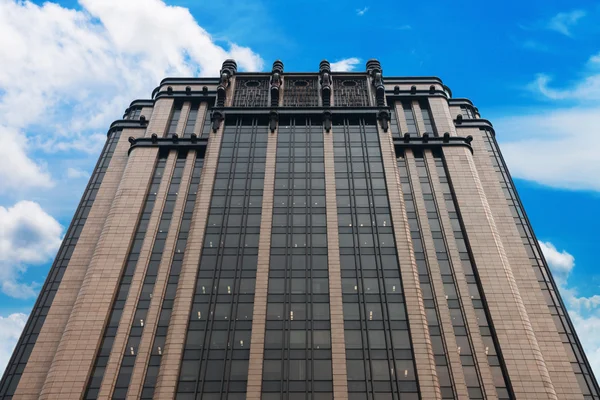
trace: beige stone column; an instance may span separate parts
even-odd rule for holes
[[[224,126],[223,123],[216,133],[211,133],[208,143],[199,187],[185,253],[174,303],[158,377],[154,397],[158,399],[174,399],[179,376],[179,372],[194,293],[197,276],[199,262],[202,250],[204,237],[219,155]]]
[[[551,380],[520,293],[513,271],[509,262],[485,193],[482,186],[470,151],[462,147],[446,147],[444,151],[449,175],[458,203],[462,210],[469,210],[461,214],[464,225],[468,234],[471,248],[503,355],[505,360],[511,382],[517,399],[558,399]]]
[[[127,151],[129,147],[128,137],[134,134],[140,130],[124,130],[121,135],[83,228],[52,304],[20,380],[19,384],[15,393],[15,398],[30,399],[37,399],[40,393],[72,310],[89,264],[101,233],[113,199],[121,179],[127,160]]]
[[[435,96],[437,97],[430,97],[429,102],[433,121],[440,137],[446,132],[449,132],[451,136],[457,136],[456,130],[453,121],[448,104],[448,100],[445,98]]]
[[[415,161],[413,154],[411,150],[406,150],[405,157],[414,196],[416,213],[420,225],[421,235],[430,272],[431,283],[439,316],[441,333],[446,346],[449,365],[449,371],[452,377],[455,391],[458,399],[468,398],[468,393],[453,326],[446,297],[440,269],[436,255],[436,251],[431,232],[425,204]]]
[[[132,279],[128,295],[124,306],[119,324],[108,361],[105,369],[104,376],[99,393],[99,398],[110,398],[116,382],[118,372],[120,368],[133,320],[139,298],[141,293],[148,262],[150,258],[155,239],[174,169],[177,155],[175,151],[171,151],[165,165],[163,176],[157,194],[155,202],[143,243]],[[115,285],[115,292],[116,292],[119,280]],[[134,223],[134,229],[138,224]]]
[[[413,111],[415,118],[416,123],[419,134],[419,136],[422,136],[425,131],[426,133],[426,130],[422,112],[419,101],[413,99],[412,103]],[[431,136],[434,132],[428,132]]]
[[[96,353],[101,341],[103,332],[121,273],[150,182],[157,156],[157,150],[153,148],[138,148],[130,154],[126,167],[86,274],[44,385],[40,398],[49,399],[79,398],[85,389]]]
[[[400,101],[396,101],[394,105],[396,113],[396,116],[400,131],[400,135],[402,136],[406,133],[408,132],[408,128],[402,104]]]
[[[208,104],[204,101],[200,103],[198,111],[198,115],[196,120],[196,124],[194,128],[194,134],[196,134],[198,138],[200,138],[202,134],[202,130],[204,125],[206,116],[207,105]]]
[[[395,153],[390,132],[385,133],[378,127],[383,161],[395,237],[408,319],[416,366],[416,373],[419,384],[422,399],[441,399],[441,395],[426,316],[416,262],[414,256],[412,243],[400,180]]]
[[[146,130],[146,137],[150,137],[153,133],[157,134],[159,138],[165,136],[171,115],[174,102],[174,98],[163,98],[156,99],[152,115],[152,117],[149,121],[148,126]]]
[[[278,129],[273,133],[269,133],[266,154],[262,209],[258,254],[252,325],[247,387],[246,400],[261,400],[263,367],[264,343],[266,324],[266,319],[271,238],[273,211],[273,201]]]
[[[187,101],[183,103],[180,115],[176,129],[176,131],[179,137],[183,137],[185,128],[186,126],[189,115],[191,108],[191,102]]]
[[[328,261],[331,331],[333,382],[334,399],[348,399],[347,382],[347,374],[343,309],[339,239],[334,160],[333,129],[328,133],[324,131],[324,159],[327,227]]]
[[[152,116],[153,111],[153,107],[143,107],[140,115],[142,115],[147,119],[145,120],[150,121]]]
[[[177,240],[179,233],[179,229],[187,199],[189,184],[193,170],[196,157],[196,153],[193,150],[188,153],[177,196],[172,215],[170,226],[157,276],[151,301],[144,323],[144,328],[140,342],[130,383],[127,398],[136,399],[140,397],[156,331],[166,289],[171,266]],[[124,347],[122,351],[127,351]]]
[[[497,393],[487,357],[477,318],[466,279],[456,240],[447,209],[443,191],[439,179],[434,159],[431,151],[425,150],[425,161],[429,174],[435,201],[438,208],[440,223],[444,235],[446,239],[446,243],[448,254],[454,273],[454,278],[458,294],[464,314],[467,331],[473,347],[473,355],[482,383],[482,390],[486,399],[497,399]]]
[[[582,394],[565,349],[539,284],[527,252],[518,231],[504,193],[499,183],[500,176],[494,169],[490,156],[483,139],[484,132],[476,128],[459,128],[458,131],[461,136],[473,135],[474,139],[472,145],[474,150],[473,157],[475,164],[480,176],[482,185],[498,228],[498,232],[507,251],[507,257],[518,285],[521,296],[558,397],[562,399],[583,399]]]

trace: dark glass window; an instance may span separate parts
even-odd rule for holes
[[[108,357],[110,354],[125,302],[128,295],[131,284],[131,280],[134,274],[139,256],[139,252],[141,248],[141,243],[145,237],[148,224],[141,221],[148,221],[152,213],[156,199],[156,192],[162,180],[163,175],[168,153],[160,153],[151,180],[151,185],[144,202],[142,213],[134,234],[134,241],[132,246],[129,251],[126,263],[127,267],[122,273],[118,288],[118,297],[113,303],[110,313],[108,325],[104,329],[102,345],[97,355],[92,371],[91,377],[88,383],[84,397],[86,399],[96,399],[102,381],[105,362],[104,357]],[[119,385],[123,384],[123,380],[130,378],[130,374],[125,369]],[[140,322],[134,320],[134,324]],[[132,353],[136,353],[135,347]],[[131,355],[131,347],[129,350]]]
[[[226,118],[205,236],[188,327],[177,391],[177,398],[234,398],[245,391],[247,378],[253,307],[253,296],[256,273],[262,197],[262,186],[255,187],[252,183],[264,180],[265,151],[268,132],[266,120],[253,117],[231,117]]]
[[[322,126],[319,120],[302,117],[283,117],[279,121],[276,161],[274,201],[267,306],[267,318],[262,386],[263,398],[272,398],[304,399],[307,392],[311,398],[332,395],[331,341],[329,307],[329,286],[327,266],[327,238],[325,210],[323,140]]]
[[[406,378],[408,384],[399,383],[404,377],[395,367],[397,362],[404,361],[413,366],[413,356],[400,277],[397,252],[394,237],[377,128],[373,118],[335,118],[333,127],[335,172],[342,283],[344,326],[349,394],[350,398],[373,398],[370,390],[376,390],[378,398],[403,398],[412,395],[418,397],[417,381],[414,373]],[[413,372],[414,367],[406,368]]]

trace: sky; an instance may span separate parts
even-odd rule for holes
[[[364,70],[368,58],[380,59],[385,76],[439,76],[452,90],[454,97],[470,97],[483,117],[492,121],[505,158],[596,375],[600,375],[600,271],[596,267],[600,196],[600,2],[543,0],[490,2],[432,0],[425,2],[348,0],[276,2],[264,0],[232,1],[92,0],[42,2],[0,0],[0,117],[0,372],[4,368],[29,314],[104,143],[109,123],[120,118],[132,99],[147,98],[165,76],[215,76],[225,58],[236,58],[240,71],[268,71],[273,61],[281,58],[287,71],[317,71],[320,60],[327,58],[339,70]]]

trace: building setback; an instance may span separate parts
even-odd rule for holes
[[[109,129],[107,141],[47,279],[0,384],[1,399],[83,399],[274,400],[559,399],[600,400],[599,389],[521,203],[497,143],[493,127],[467,99],[452,98],[450,90],[436,77],[383,77],[379,61],[368,60],[365,72],[333,72],[324,60],[316,73],[286,73],[280,60],[273,64],[272,73],[238,73],[235,61],[226,60],[218,78],[166,78],[147,100],[136,100]]]

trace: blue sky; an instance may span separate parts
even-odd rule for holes
[[[551,264],[596,374],[600,374],[600,323],[600,273],[596,267],[600,200],[600,92],[600,2],[584,1],[567,2],[550,0],[489,2],[405,1],[235,1],[86,0],[51,3],[0,0],[0,99],[0,227],[0,311],[0,370],[4,368],[80,197],[104,141],[108,124],[119,118],[132,99],[148,97],[163,76],[215,75],[224,58],[234,57],[242,70],[267,70],[275,59],[282,58],[287,71],[316,71],[320,60],[326,58],[341,68],[363,70],[366,59],[379,58],[386,75],[437,75],[452,89],[454,96],[471,98],[483,116],[495,124],[498,139],[538,237]]]

